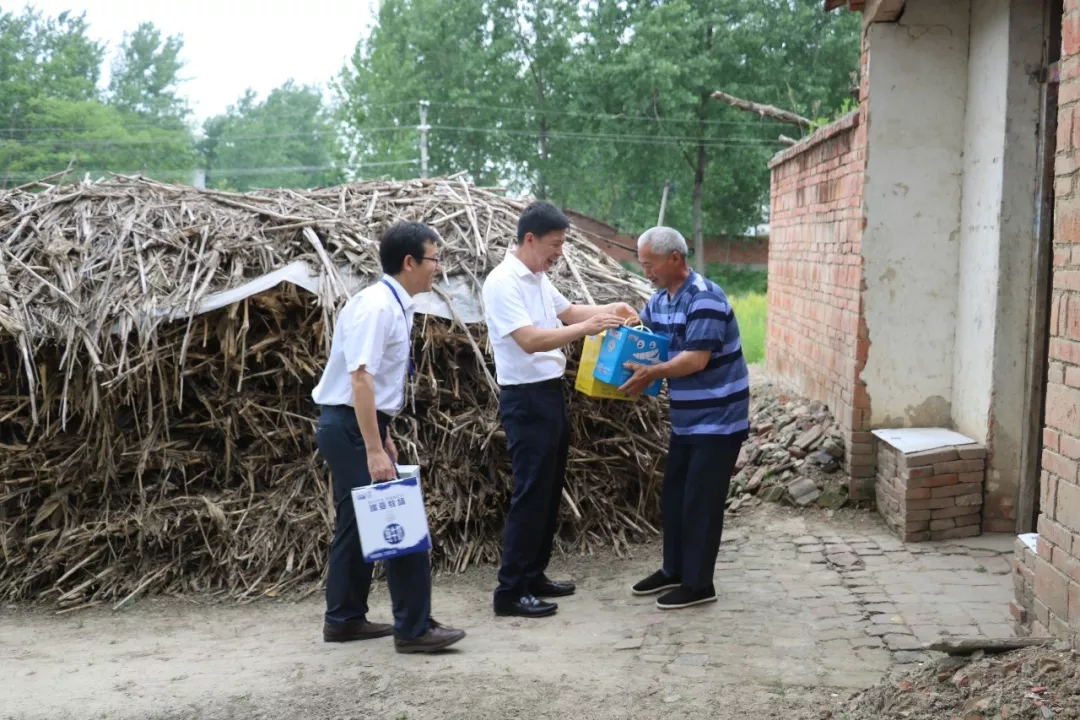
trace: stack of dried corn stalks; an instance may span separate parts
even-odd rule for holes
[[[318,588],[332,523],[326,470],[312,446],[315,409],[308,395],[323,365],[333,313],[349,293],[349,273],[367,283],[379,276],[376,237],[399,218],[435,225],[445,239],[443,272],[479,282],[502,257],[522,204],[454,178],[404,182],[373,182],[305,192],[282,190],[239,195],[119,177],[102,183],[41,185],[0,194],[0,597],[6,600],[41,600],[69,609],[106,602],[118,606],[141,592],[208,593],[243,599]],[[406,457],[422,463],[437,565],[450,570],[496,559],[510,481],[484,327],[418,315],[419,381],[395,430]],[[666,421],[655,399],[628,405],[572,395],[574,439],[560,534],[565,551],[624,544],[653,530]],[[573,232],[566,258],[553,278],[564,294],[581,301],[642,303],[647,287]],[[204,314],[191,314],[203,298],[301,259],[320,274],[319,296],[288,283]]]

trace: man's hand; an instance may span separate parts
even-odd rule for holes
[[[597,313],[581,323],[581,327],[585,330],[587,335],[595,335],[608,329],[618,327],[623,324],[622,320],[616,315],[608,313]]]
[[[656,378],[654,374],[655,366],[642,364],[631,362],[626,362],[623,367],[630,370],[634,373],[628,380],[619,387],[619,390],[631,395],[637,395],[644,391]]]
[[[368,469],[373,481],[378,482],[393,480],[397,477],[396,470],[392,461],[384,448],[379,448],[376,450],[368,453]]]
[[[639,320],[639,315],[633,307],[624,302],[616,302],[608,305],[606,309],[609,312],[624,320],[632,319]]]
[[[392,464],[397,464],[399,456],[395,443],[388,434],[384,444],[384,448]]]

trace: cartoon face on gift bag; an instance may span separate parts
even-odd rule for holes
[[[633,353],[633,357],[635,360],[649,364],[654,364],[660,362],[660,352],[657,344],[655,340],[648,343],[648,350],[644,350],[646,344],[644,340],[640,339],[637,344],[639,352]]]

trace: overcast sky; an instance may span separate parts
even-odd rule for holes
[[[250,86],[262,97],[291,78],[300,83],[325,86],[352,54],[358,40],[368,33],[378,0],[34,0],[28,4],[53,17],[65,10],[85,12],[91,37],[108,45],[106,67],[110,66],[125,32],[132,32],[140,22],[152,21],[164,35],[181,34],[184,44],[181,92],[188,100],[199,124],[206,118],[224,111]]]

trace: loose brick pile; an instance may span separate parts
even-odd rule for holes
[[[975,444],[945,447],[913,453],[904,453],[878,438],[876,497],[878,509],[881,515],[903,541],[912,542],[975,536],[981,534],[981,516],[986,451],[983,446]]]

